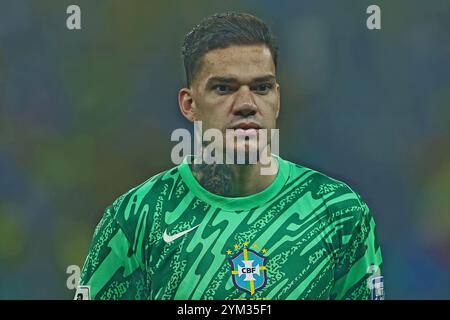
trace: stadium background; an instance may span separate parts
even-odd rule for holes
[[[279,121],[281,156],[348,182],[368,203],[376,220],[384,258],[385,286],[388,299],[449,299],[450,292],[450,2],[446,0],[420,1],[260,1],[49,1],[0,0],[0,299],[71,299],[74,292],[66,288],[66,268],[70,265],[82,265],[96,224],[105,208],[119,195],[156,173],[170,167],[171,133],[175,128],[191,128],[178,112],[177,91],[185,83],[179,47],[185,33],[202,18],[212,13],[233,10],[253,13],[269,23],[280,42],[280,52],[278,75],[282,90],[282,107]],[[366,7],[375,3],[382,8],[382,31],[369,31],[366,27]],[[66,9],[69,4],[81,5],[82,31],[69,31],[66,27]]]

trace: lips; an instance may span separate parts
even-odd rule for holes
[[[255,136],[256,137],[258,133],[258,130],[262,128],[261,127],[260,125],[254,122],[240,122],[232,127],[232,128],[237,136],[244,136],[247,138],[246,139],[251,136]]]
[[[232,127],[232,129],[236,130],[239,129],[246,130],[253,129],[257,130],[261,129],[261,126],[258,124],[254,122],[241,122]]]

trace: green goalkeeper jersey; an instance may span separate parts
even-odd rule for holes
[[[94,233],[93,240],[80,277],[80,289],[89,289],[91,299],[256,299],[383,299],[382,256],[376,236],[375,222],[367,206],[360,197],[345,184],[318,172],[276,157],[279,169],[276,178],[269,187],[253,195],[233,198],[216,195],[203,188],[194,177],[186,160],[181,164],[167,171],[158,174],[118,198],[105,212]]]

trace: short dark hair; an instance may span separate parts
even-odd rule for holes
[[[204,19],[189,32],[185,37],[182,49],[183,58],[187,81],[187,86],[189,87],[194,78],[203,57],[208,51],[220,48],[226,48],[232,45],[244,45],[263,44],[267,46],[271,53],[275,68],[277,64],[278,47],[275,38],[267,25],[260,19],[252,15],[244,13],[228,12],[227,13],[215,14]]]

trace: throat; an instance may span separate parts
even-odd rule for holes
[[[205,164],[191,164],[191,170],[194,176],[201,186],[210,192],[218,195],[225,196],[231,196],[232,192],[232,173],[230,168],[226,165],[213,164],[209,165]]]
[[[241,197],[255,194],[267,188],[274,180],[277,175],[260,175],[260,168],[256,165],[238,165],[216,164],[189,164],[193,175],[202,187],[211,193],[226,197]]]

